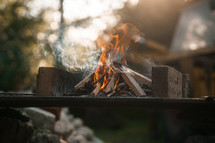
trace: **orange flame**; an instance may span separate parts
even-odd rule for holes
[[[127,23],[119,27],[115,29],[114,29],[112,33],[105,35],[109,37],[109,41],[105,40],[106,39],[102,37],[98,37],[97,42],[97,46],[101,48],[102,49],[102,53],[99,60],[97,68],[94,75],[94,86],[97,86],[100,82],[102,86],[101,86],[100,90],[104,90],[109,82],[111,78],[111,77],[115,75],[116,79],[114,87],[114,91],[119,81],[119,77],[112,67],[110,66],[114,63],[112,62],[120,63],[124,65],[127,64],[126,61],[126,51],[130,44],[132,40],[135,42],[139,41],[140,37],[139,35],[139,31],[134,25]]]

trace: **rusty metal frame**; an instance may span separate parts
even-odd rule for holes
[[[92,97],[84,95],[82,96],[61,96],[57,97],[53,96],[35,96],[35,94],[4,94],[0,93],[0,107],[54,107],[52,106],[59,107],[108,107],[113,108],[111,107],[124,108],[130,108],[134,107],[134,108],[167,109],[183,109],[191,107],[193,108],[198,107],[204,107],[208,108],[215,109],[215,100],[212,98],[189,98],[175,99],[171,98],[151,97]]]

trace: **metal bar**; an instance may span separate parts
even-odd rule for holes
[[[213,100],[208,100],[204,98],[198,98],[192,99],[194,98],[176,99],[165,98],[155,97],[97,97],[75,96],[63,96],[57,97],[51,96],[47,97],[33,96],[0,96],[0,107],[54,107],[100,107],[114,107],[121,108],[121,107],[125,108],[126,107],[131,108],[133,107],[142,108],[169,109],[183,109],[191,107],[205,107],[213,109],[215,108],[215,101]]]
[[[0,92],[0,96],[34,96],[37,94],[35,93],[29,93],[15,92]]]

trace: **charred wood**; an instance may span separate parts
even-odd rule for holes
[[[91,94],[95,96],[97,96],[97,95],[99,92],[101,87],[101,83],[100,82],[92,92]]]
[[[135,94],[135,95],[140,96],[145,96],[146,94],[143,90],[135,80],[130,74],[126,72],[123,72],[121,73],[123,78],[128,85]]]
[[[115,75],[113,75],[110,80],[105,90],[105,93],[108,93],[114,90],[115,82]]]
[[[86,83],[88,83],[88,82],[92,80],[90,79],[94,76],[94,72],[93,72],[89,75],[75,86],[76,91],[77,90],[82,88],[85,87]]]

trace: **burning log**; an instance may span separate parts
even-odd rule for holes
[[[91,94],[95,96],[97,96],[99,92],[101,87],[101,83],[100,82],[94,90],[93,90]]]
[[[111,93],[106,96],[109,97],[110,97],[114,95],[115,93],[116,92],[111,92]]]
[[[128,93],[130,89],[132,91],[134,92],[136,96],[145,96],[146,94],[137,81],[137,80],[141,82],[143,84],[150,87],[151,85],[151,79],[148,78],[126,67],[119,64],[118,67],[111,65],[114,71],[117,75],[114,74],[110,77],[109,78],[107,85],[101,90],[102,84],[103,81],[105,76],[107,76],[107,72],[106,72],[93,82],[91,81],[93,76],[95,75],[94,72],[92,73],[88,76],[82,81],[75,86],[77,91],[80,88],[86,88],[88,87],[83,86],[87,84],[87,82],[92,83],[98,83],[90,94],[96,96],[101,91],[109,97],[110,96],[112,96],[116,94],[121,94],[122,92],[123,91],[127,93]],[[117,85],[116,82],[117,78],[120,78],[117,80],[121,82]]]
[[[113,75],[110,80],[110,81],[107,86],[105,92],[106,93],[108,93],[114,90],[115,82],[115,76]]]
[[[93,85],[103,80],[104,76],[105,77],[107,73],[107,71],[103,74],[97,79],[92,82]],[[95,74],[95,73],[94,72],[94,74]]]
[[[77,90],[84,87],[86,83],[88,83],[91,79],[94,74],[94,72],[93,72],[89,75],[75,86],[75,90]]]
[[[136,96],[142,96],[146,95],[146,94],[139,84],[136,80],[137,80],[141,83],[149,87],[151,87],[152,83],[150,79],[130,69],[125,67],[127,62],[126,61],[126,50],[129,45],[132,41],[137,42],[140,38],[139,34],[139,30],[134,26],[131,24],[127,23],[115,29],[114,29],[113,33],[108,34],[110,41],[105,40],[105,39],[100,36],[97,40],[97,46],[101,48],[102,48],[102,53],[99,59],[97,68],[96,69],[93,74],[89,75],[86,79],[82,81],[74,88],[78,89],[82,87],[88,82],[94,83],[93,84],[94,89],[91,93],[91,94],[96,95],[101,92],[101,93],[108,94],[108,96],[111,96],[115,94],[120,94],[122,89],[118,88],[118,84],[122,83],[126,83],[128,88],[126,89],[125,93],[132,91],[134,92]],[[88,80],[93,78],[93,82]]]
[[[132,77],[136,80],[139,81],[144,84],[150,87],[152,87],[152,83],[151,79],[150,79],[147,77],[143,75],[138,73],[131,69],[124,66],[122,66],[122,68],[123,70],[128,72],[131,73]]]
[[[184,98],[188,93],[188,77],[184,76],[182,80],[182,74],[174,69],[169,67],[164,66],[158,67],[153,68],[152,73],[152,80],[145,76],[138,73],[133,70],[128,68],[126,63],[126,52],[127,48],[131,45],[131,42],[136,42],[141,39],[139,30],[131,24],[127,23],[111,31],[113,33],[106,33],[104,37],[99,36],[97,40],[97,45],[102,51],[101,55],[99,59],[97,68],[92,73],[79,83],[75,86],[75,90],[84,93],[91,94],[95,96],[100,95],[105,95],[109,96],[118,95],[122,95],[134,93],[137,96],[144,96],[150,91],[151,93],[151,87],[154,91],[154,95],[159,96],[175,97],[178,98],[182,97],[182,91]],[[71,93],[73,88],[69,83],[71,83],[74,81],[69,79],[70,75],[66,75],[69,73],[59,72],[52,69],[48,69],[47,68],[45,72],[42,67],[39,71],[38,80],[38,92],[40,96],[53,94],[56,95]],[[49,77],[53,77],[54,81],[50,80],[49,81]],[[57,85],[52,86],[54,82]],[[64,83],[65,80],[65,85],[59,83]],[[182,81],[184,86],[182,88]],[[58,75],[57,73],[63,73]],[[184,87],[185,90],[181,90]]]
[[[143,90],[135,80],[130,74],[126,72],[123,72],[121,73],[123,78],[128,85],[137,96],[145,96],[146,94]]]

